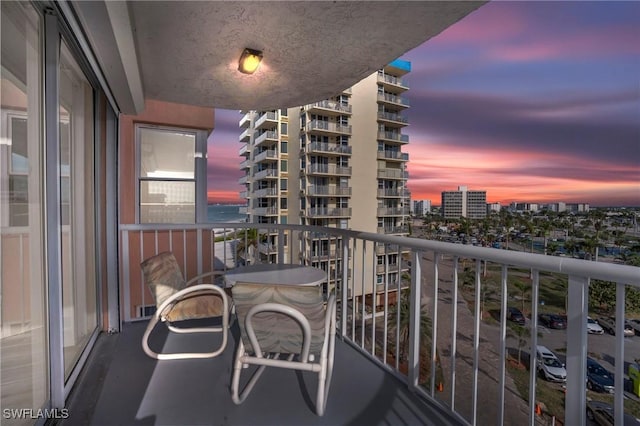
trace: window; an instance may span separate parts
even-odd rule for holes
[[[282,141],[280,147],[281,145],[281,153],[288,153],[288,142],[284,141]]]
[[[288,135],[288,124],[286,123],[281,123],[280,130],[281,128],[281,135]]]
[[[281,160],[280,165],[280,171],[283,172],[287,172],[287,160]]]
[[[280,209],[282,210],[286,210],[288,209],[287,198],[280,198]]]
[[[288,110],[286,109],[281,109],[280,111],[280,115],[283,117],[287,117],[288,115]]]
[[[139,188],[139,223],[195,223],[200,209],[206,208],[206,170],[200,169],[206,166],[206,161],[195,161],[203,154],[197,155],[198,152],[203,152],[202,141],[206,139],[204,132],[192,130],[182,130],[139,125],[136,134],[138,148]]]
[[[286,179],[281,179],[280,182],[280,190],[283,191],[287,191],[288,187],[288,180]]]

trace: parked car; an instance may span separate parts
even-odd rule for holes
[[[590,358],[587,358],[587,389],[597,392],[612,393],[614,392],[614,375],[607,370],[600,364],[596,361]]]
[[[553,352],[544,346],[538,345],[536,352],[536,361],[538,373],[545,380],[557,382],[566,382],[566,370],[564,364],[562,364]]]
[[[566,320],[562,316],[555,314],[539,314],[538,319],[540,324],[548,328],[559,329],[566,329]]]
[[[627,323],[630,327],[634,329],[635,336],[636,335],[640,335],[640,319],[631,319],[627,321]]]
[[[525,325],[526,320],[525,317],[519,309],[514,307],[508,307],[506,316],[508,320],[512,321],[520,325]]]
[[[602,334],[604,333],[604,329],[602,327],[597,321],[590,317],[587,317],[587,330],[589,334]]]
[[[586,414],[590,424],[594,424],[600,426],[612,426],[615,424],[614,419],[614,411],[613,406],[604,402],[592,400],[588,400],[587,403]],[[630,414],[624,413],[623,423],[625,426],[640,425],[640,420]]]
[[[615,336],[615,329],[616,319],[612,315],[608,317],[599,317],[598,322],[602,327],[602,328],[610,334]],[[625,321],[624,328],[624,336],[626,337],[635,336],[635,331],[627,321]]]

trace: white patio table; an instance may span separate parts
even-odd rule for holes
[[[227,287],[231,287],[237,282],[256,283],[260,284],[275,285],[302,286],[316,286],[326,281],[327,277],[326,272],[320,269],[309,266],[286,264],[256,264],[236,268],[226,272],[225,276],[225,280]]]

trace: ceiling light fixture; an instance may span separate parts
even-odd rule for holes
[[[258,68],[263,57],[263,55],[261,51],[245,48],[239,60],[238,70],[243,73],[248,74],[253,74]]]

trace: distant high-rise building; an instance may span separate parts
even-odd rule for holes
[[[469,191],[466,186],[459,186],[457,191],[442,191],[441,205],[443,218],[459,218],[464,217],[470,219],[481,219],[486,218],[487,214],[486,191]]]
[[[408,136],[401,131],[408,123],[403,111],[410,105],[402,95],[408,88],[402,78],[411,68],[410,62],[397,60],[334,97],[304,106],[270,111],[244,111],[238,125],[245,130],[240,135],[243,176],[239,182],[247,187],[240,195],[248,201],[247,212],[249,221],[256,223],[285,223],[331,227],[389,234],[404,234],[408,233],[409,195],[406,185],[408,174],[406,167],[409,157],[402,149],[409,141]],[[288,252],[299,248],[287,247],[287,255],[299,256],[312,265],[330,271],[329,277],[334,277],[335,268],[341,269],[335,254],[341,245],[341,238],[327,238],[310,233],[298,254]],[[278,236],[276,232],[262,237],[264,241],[260,246],[259,255],[276,261]],[[377,260],[379,265],[400,263],[398,252],[386,255],[383,246]],[[388,267],[386,275],[391,283],[400,280],[398,268]],[[383,284],[384,270],[378,268],[378,277],[364,281]],[[360,268],[365,275],[374,270],[372,266]]]
[[[431,200],[416,200],[414,201],[413,202],[413,209],[412,213],[417,216],[423,216],[431,212]]]

